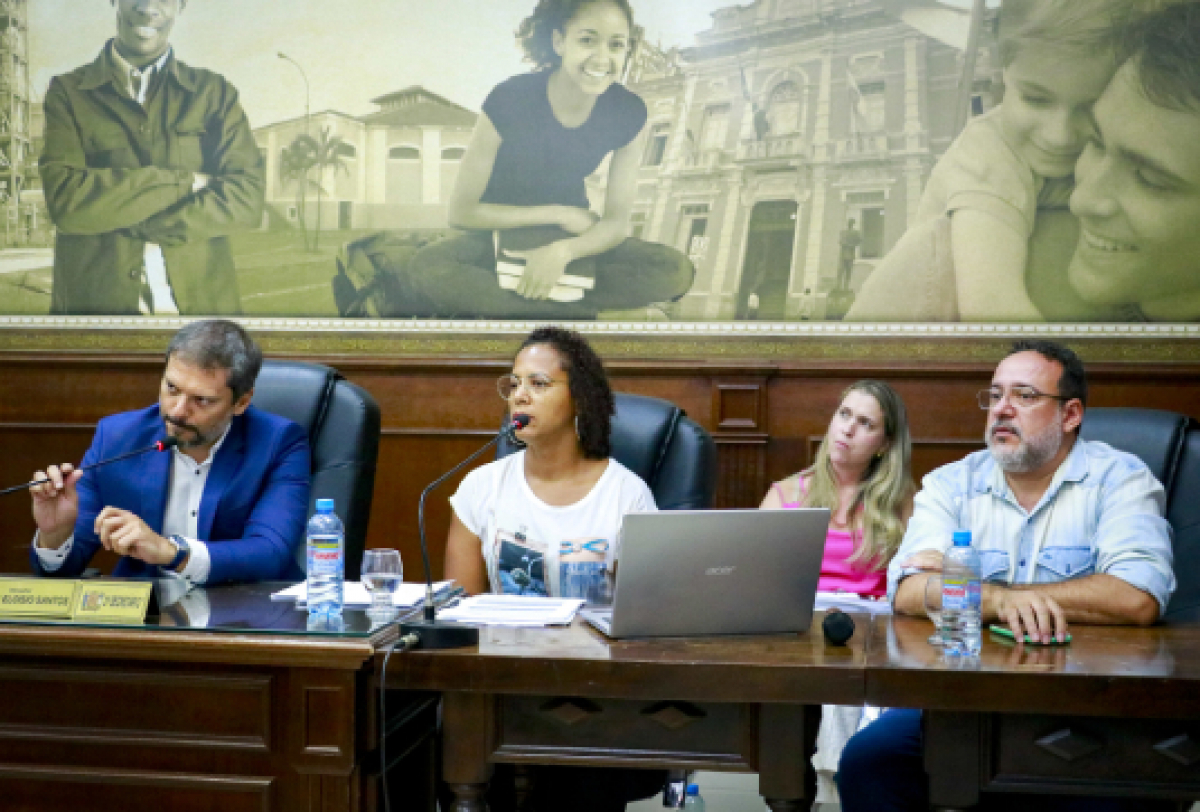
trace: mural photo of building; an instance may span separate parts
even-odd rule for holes
[[[321,185],[323,199],[319,207],[321,228],[343,230],[410,229],[419,231],[446,229],[446,205],[477,114],[423,87],[413,86],[373,99],[379,110],[359,117],[331,110],[256,128],[254,133],[266,163],[268,217],[280,217],[287,223],[298,227],[303,209],[306,228],[317,228],[318,214],[315,185]],[[322,137],[340,139],[334,158],[328,165],[310,170],[307,200],[298,199],[303,177],[288,172],[286,149],[305,132],[319,142]]]
[[[953,114],[964,50],[920,29],[965,35],[966,14],[890,0],[758,0],[750,5],[727,7],[714,13],[712,28],[696,35],[696,46],[637,60],[627,84],[648,102],[651,134],[642,170],[632,233],[685,250],[697,265],[697,280],[672,315],[683,320],[781,320],[838,318],[846,311],[854,290],[907,228],[933,164],[957,133]],[[981,41],[972,96],[972,112],[980,113],[994,104],[994,64],[990,38]],[[842,240],[853,220],[858,249],[838,289]]]
[[[1088,142],[1079,126],[1061,151],[1069,163],[1040,170],[1020,156],[1009,129],[1021,103],[1006,104],[997,40],[1001,26],[1041,25],[1054,17],[1051,6],[974,0],[675,0],[638,9],[629,59],[611,75],[645,102],[648,117],[639,142],[619,162],[621,193],[606,207],[613,162],[605,159],[586,181],[587,208],[618,228],[674,258],[678,279],[658,287],[654,262],[617,262],[630,279],[614,284],[620,273],[599,277],[621,293],[646,290],[645,297],[608,297],[603,283],[576,308],[538,309],[536,291],[490,310],[448,262],[432,268],[447,280],[430,287],[429,247],[465,236],[450,226],[448,210],[485,98],[509,78],[532,70],[513,34],[531,10],[526,0],[495,0],[463,26],[430,12],[393,26],[395,9],[383,0],[365,0],[351,13],[336,12],[316,0],[295,0],[308,14],[304,19],[272,7],[247,30],[225,31],[190,6],[177,33],[180,60],[225,75],[238,90],[263,162],[264,206],[229,235],[242,313],[258,316],[417,318],[542,318],[718,322],[1110,322],[1195,320],[1155,291],[1167,284],[1090,282],[1074,175]],[[45,213],[36,165],[43,98],[51,78],[90,63],[113,32],[109,3],[89,10],[71,36],[55,36],[51,13],[67,0],[0,0],[0,207],[4,207],[0,272],[6,314],[48,313],[56,230]],[[958,237],[979,256],[950,261],[949,213],[937,186],[964,150],[1011,181],[1036,186],[1017,206],[1023,226]],[[1091,45],[1070,51],[1075,31],[1043,31],[1050,67],[1026,60],[1030,74],[1050,85],[1083,74],[1082,115],[1113,86],[1104,50],[1127,25],[1085,3],[1075,26]],[[1161,248],[1170,255],[1190,252],[1187,236],[1171,233]],[[235,0],[209,0],[204,15],[218,15]],[[1192,293],[1186,267],[1169,291]],[[491,256],[479,255],[472,266],[493,273]],[[1152,127],[1135,138],[1163,148]],[[1159,206],[1162,201],[1128,198],[1128,205]],[[1137,269],[1122,258],[1121,279]],[[524,100],[523,116],[540,105]]]
[[[962,125],[952,115],[959,90],[968,13],[921,0],[759,0],[749,5],[719,8],[689,48],[660,49],[642,32],[623,81],[648,104],[649,132],[629,234],[669,245],[689,255],[697,269],[696,281],[686,296],[655,311],[675,320],[821,320],[841,318],[863,280],[909,225],[930,170]],[[362,232],[381,230],[411,232],[420,241],[450,233],[445,209],[478,112],[418,84],[372,99],[378,110],[360,116],[332,110],[261,126],[253,131],[265,159],[267,179],[265,226]],[[974,73],[972,111],[990,109],[1000,91],[990,28],[981,41]],[[304,133],[316,140],[337,138],[337,150],[328,163],[303,175],[288,169],[288,148]],[[593,211],[603,211],[606,162],[588,182]]]
[[[32,110],[29,80],[28,47],[28,0],[0,0],[0,206],[3,210],[4,222],[0,229],[0,238],[5,246],[25,245],[45,239],[41,229],[45,220],[40,193],[30,191],[40,188],[36,165],[37,155],[35,139],[40,137],[40,106]]]

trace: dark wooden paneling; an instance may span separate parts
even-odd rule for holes
[[[91,812],[127,812],[132,809],[158,809],[176,812],[207,812],[213,809],[232,812],[269,812],[274,808],[271,791],[274,781],[270,778],[173,774],[117,769],[72,769],[60,767],[44,768],[0,763],[0,793],[5,810],[87,809]]]
[[[289,761],[296,770],[303,773],[345,775],[352,767],[355,757],[355,746],[353,716],[355,709],[356,674],[349,672],[295,669],[288,674],[289,683],[286,693],[286,707],[282,712],[288,729],[286,739],[289,749]]]
[[[990,766],[993,773],[984,777],[997,786],[1038,786],[1050,791],[1084,787],[1095,775],[1120,776],[1122,781],[1154,785],[1184,786],[1192,792],[1200,791],[1200,766],[1195,761],[1195,742],[1200,726],[1193,722],[1166,720],[1063,718],[1006,714],[989,717],[987,748],[991,753]],[[1161,750],[1182,737],[1191,740],[1173,759]]]
[[[761,501],[767,485],[766,466],[767,439],[765,435],[744,437],[731,437],[718,435],[716,438],[719,462],[718,487],[715,499],[717,508],[731,508],[754,507]]]
[[[918,479],[932,469],[981,447],[984,418],[973,396],[989,382],[993,363],[949,363],[914,361],[908,364],[788,362],[731,365],[623,360],[609,365],[615,389],[663,398],[677,403],[719,440],[720,458],[719,504],[724,507],[751,507],[759,503],[768,484],[808,465],[844,389],[856,379],[872,377],[889,381],[906,401],[914,443],[914,476]],[[504,406],[495,393],[494,379],[509,367],[504,358],[402,359],[322,357],[306,359],[331,364],[375,395],[383,411],[383,434],[368,546],[400,548],[410,579],[420,570],[416,500],[425,486],[488,440],[497,427]],[[96,421],[104,415],[154,402],[162,363],[158,355],[29,355],[12,352],[0,355],[0,373],[7,384],[0,392],[0,442],[5,451],[0,468],[0,484],[17,483],[50,462],[80,459]],[[1135,405],[1200,415],[1200,365],[1110,363],[1091,367],[1091,405]],[[0,501],[0,518],[11,531],[0,551],[0,571],[26,571],[33,528],[27,496],[17,494]],[[442,485],[427,501],[427,530],[433,569],[440,575],[450,511],[447,499],[458,485],[456,479]],[[109,570],[112,559],[97,559],[97,565]]]
[[[253,810],[263,812],[310,810],[353,812],[363,809],[362,796],[378,786],[378,711],[370,687],[372,653],[389,638],[314,638],[282,634],[226,634],[0,623],[0,810]],[[431,761],[415,748],[432,737],[436,720],[432,709],[407,723],[409,703],[399,700],[389,705],[389,727],[398,731],[388,757],[407,775]],[[243,588],[210,591],[215,616],[244,599]],[[412,808],[432,809],[429,790],[416,784],[420,797]]]
[[[0,740],[70,742],[101,747],[139,743],[157,746],[266,752],[271,748],[271,677],[264,675],[213,674],[209,675],[164,673],[160,670],[129,668],[55,668],[0,666],[0,684],[4,684],[5,700],[0,706]],[[122,706],[121,719],[112,719],[111,707]],[[197,704],[182,705],[177,699],[184,694]],[[137,704],[123,702],[131,692],[139,697]],[[51,704],[43,701],[48,694],[59,698]],[[176,708],[174,713],[163,713],[163,708]]]
[[[754,709],[740,704],[587,700],[533,696],[510,696],[500,698],[498,742],[493,760],[536,763],[548,747],[554,749],[559,758],[570,759],[573,752],[581,763],[594,762],[595,750],[610,750],[618,761],[627,764],[649,763],[682,766],[704,765],[734,770],[749,770],[754,756],[746,753],[742,717]],[[629,748],[630,741],[637,741],[637,749]]]

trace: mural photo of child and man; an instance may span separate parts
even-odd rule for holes
[[[496,0],[481,8],[455,0],[437,8],[407,0],[366,0],[335,10],[319,0],[248,6],[239,0],[87,0],[8,0],[0,46],[8,75],[0,77],[0,205],[7,217],[0,257],[0,315],[237,315],[405,319],[1075,323],[1200,322],[1200,3],[1195,0],[851,0],[660,0],[653,9],[632,8],[627,0]]]

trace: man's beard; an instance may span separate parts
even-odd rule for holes
[[[200,429],[190,424],[175,421],[168,417],[164,417],[164,423],[175,427],[189,433],[177,438],[179,442],[178,448],[183,449],[194,447],[202,446],[209,442],[209,438],[204,435]]]
[[[997,465],[1006,473],[1028,473],[1036,470],[1051,460],[1061,447],[1064,435],[1059,423],[1050,423],[1041,432],[1024,436],[1014,424],[997,422],[985,432],[985,441]],[[1015,448],[1008,445],[1002,446],[996,443],[992,432],[996,427],[1002,425],[1013,433],[1020,442]]]

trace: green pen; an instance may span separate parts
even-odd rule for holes
[[[990,624],[988,628],[993,633],[1004,639],[1003,642],[1016,642],[1015,636],[1012,630],[1007,627],[994,624]],[[1024,643],[1034,645],[1064,645],[1070,643],[1072,638],[1068,632],[1062,641],[1052,637],[1048,643],[1043,643],[1041,640],[1032,638],[1028,635],[1024,635]]]

